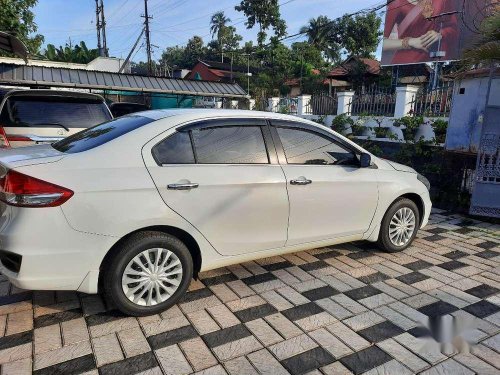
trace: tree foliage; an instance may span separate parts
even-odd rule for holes
[[[0,0],[0,30],[14,35],[24,42],[31,54],[35,54],[39,52],[41,46],[44,40],[43,36],[39,34],[32,35],[38,30],[37,25],[34,21],[34,15],[31,9],[36,5],[37,0]],[[0,55],[6,55],[6,53],[0,51]]]
[[[492,9],[492,14],[488,17],[485,18],[481,25],[480,30],[481,32],[476,42],[473,47],[465,51],[464,56],[464,64],[469,67],[484,64],[498,63],[500,60],[500,5],[498,5]]]
[[[81,41],[78,45],[73,46],[68,43],[63,47],[63,46],[56,47],[52,44],[48,44],[46,48],[42,53],[41,57],[48,60],[86,64],[98,57],[99,53],[97,49],[88,49],[84,41]]]
[[[235,8],[236,10],[244,13],[247,18],[246,25],[249,30],[258,24],[259,28],[257,39],[259,46],[262,46],[266,40],[268,30],[271,29],[274,31],[274,38],[280,38],[286,34],[286,23],[281,17],[278,0],[242,0]]]

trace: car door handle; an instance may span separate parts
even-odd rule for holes
[[[188,190],[200,187],[198,183],[178,183],[176,184],[170,184],[166,187],[170,190]]]
[[[290,184],[295,185],[307,185],[312,183],[312,181],[308,179],[295,179],[290,181]]]

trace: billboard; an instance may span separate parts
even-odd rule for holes
[[[386,65],[396,65],[455,60],[459,59],[464,48],[471,45],[478,26],[484,17],[485,11],[493,0],[388,0],[385,22],[381,64]]]

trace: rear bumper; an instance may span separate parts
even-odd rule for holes
[[[3,212],[0,221],[0,249],[0,271],[16,286],[23,289],[40,290],[78,290],[91,293],[97,291],[97,285],[87,282],[81,285],[91,271],[98,270],[105,253],[109,250],[116,241],[115,237],[79,232],[71,228],[59,207],[43,209],[23,209],[2,205]],[[20,259],[20,266],[17,272],[15,265],[11,264],[11,259]],[[8,253],[10,257],[1,256]]]

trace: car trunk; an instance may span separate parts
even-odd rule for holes
[[[41,164],[56,162],[66,156],[65,154],[55,149],[49,144],[44,144],[42,145],[35,145],[18,148],[2,149],[0,152],[0,163],[2,175],[9,169],[14,169],[16,168],[30,165]]]

